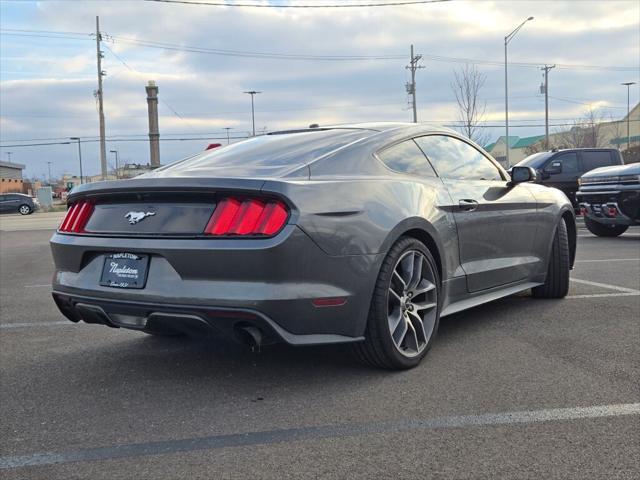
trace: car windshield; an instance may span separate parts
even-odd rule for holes
[[[545,162],[554,152],[540,152],[531,155],[522,160],[515,165],[518,166],[524,166],[531,167],[537,169],[541,167]]]

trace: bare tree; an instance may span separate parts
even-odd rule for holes
[[[528,156],[539,152],[546,151],[546,148],[544,139],[543,139],[525,147],[525,155],[527,155]],[[550,148],[552,148],[551,146],[550,144]]]
[[[465,67],[459,70],[454,70],[454,81],[450,84],[458,105],[458,119],[461,125],[458,128],[462,133],[472,140],[481,145],[486,144],[489,138],[487,134],[483,133],[480,124],[484,116],[486,108],[486,102],[480,101],[479,97],[480,91],[484,85],[487,77],[477,69],[475,65],[466,64]]]
[[[603,146],[604,140],[601,130],[604,118],[602,114],[593,109],[589,109],[582,118],[573,121],[573,124],[569,130],[561,133],[561,143],[568,148],[599,148]]]

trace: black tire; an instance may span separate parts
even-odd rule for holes
[[[569,288],[570,255],[567,228],[564,220],[561,220],[556,228],[545,284],[532,288],[532,295],[536,298],[563,298],[567,295]]]
[[[622,225],[615,226],[602,224],[589,218],[585,216],[584,221],[587,228],[590,232],[597,236],[604,237],[615,237],[620,235],[627,231],[628,226]]]
[[[375,287],[365,332],[365,340],[351,345],[354,356],[359,362],[376,367],[390,369],[408,369],[417,366],[430,348],[436,335],[439,322],[441,289],[438,271],[434,258],[427,247],[417,239],[410,237],[402,237],[393,245],[382,264]],[[401,345],[396,345],[389,322],[390,315],[389,311],[391,298],[389,292],[392,287],[392,279],[395,270],[406,255],[416,255],[420,258],[421,268],[415,289],[415,312],[412,304],[406,317],[404,311],[400,312],[400,322],[411,317],[413,335],[415,339],[416,351],[412,356],[401,352]],[[418,335],[415,319],[423,311],[422,331]],[[423,306],[428,303],[435,306],[427,309]],[[422,278],[425,265],[428,267]],[[413,282],[413,270],[411,280],[408,284]],[[428,292],[423,288],[428,285]],[[427,329],[432,332],[427,336]],[[423,289],[426,293],[418,293]],[[420,302],[419,297],[426,300]],[[433,280],[427,281],[427,276]]]
[[[18,208],[18,212],[22,215],[28,215],[32,213],[33,211],[32,207],[27,204],[23,204]]]

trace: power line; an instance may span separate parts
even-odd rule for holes
[[[203,135],[196,137],[167,138],[160,138],[160,141],[188,141],[211,140],[227,140],[226,134],[218,133],[214,136],[207,136],[203,133],[193,135]],[[37,146],[64,145],[74,143],[69,141],[61,141],[59,142],[51,142],[37,143],[0,145],[0,149]],[[432,121],[421,121],[420,124],[443,126],[453,128],[461,126],[463,122],[455,121]],[[549,126],[557,127],[572,126],[570,127],[592,126],[593,122],[584,121],[582,122],[565,122],[549,124]],[[148,138],[120,138],[108,137],[109,142],[147,142]],[[537,124],[510,125],[510,128],[544,128],[546,123],[539,123]],[[477,128],[503,128],[505,124],[481,124]],[[83,138],[80,143],[95,143],[100,140],[96,138]],[[231,135],[229,139],[234,140],[250,138],[245,135]],[[630,119],[630,122],[640,122],[638,119]],[[68,138],[66,137],[55,137],[58,138]]]
[[[559,97],[557,97],[549,95],[549,98],[570,103],[588,106],[590,107],[597,103],[599,101],[595,101],[590,103],[571,99]],[[624,109],[627,107],[605,106],[599,106],[596,108],[601,109]]]
[[[330,8],[367,8],[380,7],[401,6],[440,3],[449,2],[453,0],[403,0],[395,2],[359,3],[327,4],[296,4],[292,3],[286,4],[270,4],[234,3],[207,1],[179,0],[144,0],[148,2],[178,4],[208,6],[237,7],[270,8],[305,8],[309,9]]]
[[[75,142],[65,141],[67,142],[56,142],[34,143],[24,144],[4,145],[0,145],[0,149],[9,148],[42,146],[61,145],[67,145]],[[226,140],[228,136],[205,137],[183,138],[160,138],[159,141],[189,141],[212,140]],[[140,138],[142,139],[120,139],[116,138],[109,141],[114,142],[148,142],[148,139]],[[99,139],[82,139],[80,143],[94,143],[99,142]],[[233,140],[238,139],[244,139],[249,138],[246,136],[230,136],[229,138]]]
[[[367,61],[396,60],[405,59],[405,54],[357,55],[321,55],[263,52],[219,49],[215,49],[197,46],[192,46],[125,37],[105,35],[104,37],[115,42],[119,42],[159,49],[224,56],[236,57],[269,59],[315,61]],[[423,54],[424,59],[438,62],[453,63],[466,63],[480,65],[500,67],[504,65],[503,61],[461,57],[455,57],[430,54]],[[613,65],[601,65],[571,64],[552,62],[559,69],[614,71],[637,71],[637,67]],[[538,68],[548,62],[509,62],[510,66],[525,68]],[[94,34],[84,34],[77,32],[61,32],[30,30],[23,29],[18,32],[48,32],[60,35],[64,34],[85,35],[90,36]],[[18,29],[7,29],[1,28],[0,34],[7,35],[24,35],[21,33],[11,33]],[[39,36],[50,38],[66,38],[61,36],[48,36],[44,34]]]
[[[195,53],[209,54],[223,56],[272,59],[301,60],[334,61],[377,60],[396,60],[405,58],[405,55],[397,55],[393,54],[385,55],[323,55],[295,54],[264,52],[215,49],[196,46],[181,45],[177,44],[124,37],[115,36],[111,36],[112,41],[132,44],[152,48],[181,51]]]
[[[44,30],[26,29],[2,28],[1,30],[5,32],[30,33],[54,34],[59,35],[66,35],[87,36],[91,36],[95,34],[93,33],[81,32],[61,31]]]
[[[135,73],[142,74],[132,67],[120,56],[114,52],[111,48],[104,44],[104,47],[129,70]],[[159,100],[178,118],[184,122],[189,128],[193,128],[188,121],[173,108],[170,104],[160,97]]]

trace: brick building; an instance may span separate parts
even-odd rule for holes
[[[23,193],[23,177],[22,173],[25,168],[25,165],[9,162],[4,162],[0,161],[0,193],[9,193],[13,192],[18,193]]]

